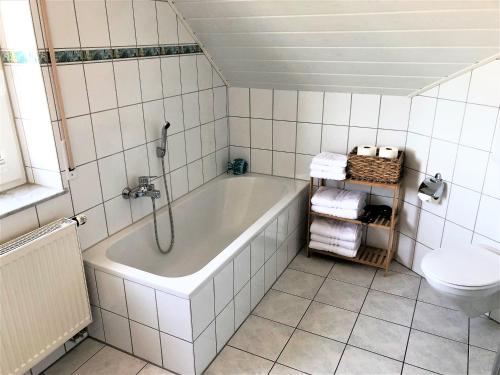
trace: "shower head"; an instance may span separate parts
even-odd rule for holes
[[[165,156],[166,152],[167,132],[168,128],[170,127],[170,123],[167,121],[162,127],[160,143],[160,146],[157,147],[157,155],[159,158],[163,158]]]

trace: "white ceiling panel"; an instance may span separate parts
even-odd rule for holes
[[[222,72],[229,84],[235,86],[383,93],[407,95],[499,53],[499,1],[409,0],[358,0],[306,0],[300,1],[280,0],[176,0],[175,6]]]

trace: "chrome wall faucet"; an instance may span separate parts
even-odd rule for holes
[[[134,199],[142,197],[148,197],[154,199],[160,198],[160,191],[155,189],[154,185],[151,181],[155,176],[140,176],[138,179],[138,186],[131,188],[127,187],[123,189],[122,193],[122,197],[126,199]]]

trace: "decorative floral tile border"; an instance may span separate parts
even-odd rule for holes
[[[134,58],[174,55],[181,55],[201,53],[203,52],[198,44],[184,44],[180,45],[164,45],[148,47],[107,48],[101,49],[87,49],[59,50],[55,51],[57,63],[85,62]],[[38,54],[30,52],[20,51],[5,50],[0,52],[0,58],[4,64],[14,64],[37,63],[45,65],[50,63],[50,56],[47,50],[39,50]]]

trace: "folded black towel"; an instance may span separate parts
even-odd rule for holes
[[[359,220],[365,223],[370,223],[374,222],[378,218],[383,218],[389,220],[391,219],[392,211],[391,207],[384,205],[368,205],[364,207],[364,214],[359,217]]]

